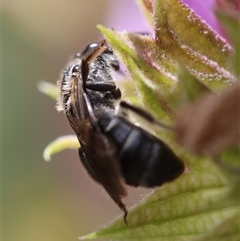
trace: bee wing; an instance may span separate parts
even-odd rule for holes
[[[124,219],[126,223],[127,210],[121,200],[127,194],[124,185],[124,180],[120,171],[119,161],[116,156],[115,145],[102,134],[95,131],[89,127],[89,123],[86,122],[84,123],[70,117],[71,121],[75,126],[75,130],[81,129],[81,135],[79,132],[75,134],[77,134],[81,147],[79,151],[80,160],[84,166],[91,177],[96,181],[101,184],[110,196],[118,206],[125,212]]]
[[[126,195],[126,191],[124,187],[124,182],[120,170],[119,162],[116,155],[115,145],[108,140],[103,134],[95,132],[96,131],[91,131],[84,137],[87,137],[83,139],[89,138],[89,142],[85,143],[81,140],[81,146],[86,157],[89,165],[93,171],[97,181],[103,185],[103,186],[115,202],[119,203],[118,199]]]
[[[92,107],[86,94],[83,89],[81,79],[78,79],[73,86],[71,95],[72,101],[72,111],[73,115],[69,113],[67,116],[70,123],[79,140],[82,150],[83,155],[80,153],[80,159],[90,175],[98,182],[102,185],[111,197],[125,213],[125,217],[126,219],[127,212],[124,205],[121,200],[122,196],[126,196],[126,190],[124,186],[123,178],[120,170],[119,161],[117,158],[115,145],[104,135],[101,132],[96,119],[92,111]]]
[[[127,224],[126,218],[128,213],[124,204],[121,200],[127,194],[124,185],[124,181],[122,175],[120,171],[119,160],[117,159],[115,146],[102,134],[94,132],[90,133],[91,142],[91,146],[89,146],[82,144],[83,149],[85,152],[87,157],[88,163],[92,168],[97,179],[102,185],[111,197],[124,212],[124,220]]]

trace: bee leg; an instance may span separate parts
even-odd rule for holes
[[[111,91],[112,96],[117,100],[121,98],[121,92],[119,88],[117,88],[113,91]]]
[[[112,98],[116,99],[114,100],[119,100],[121,97],[121,92],[119,88],[114,89],[116,90],[111,91],[107,91],[105,95],[104,96],[105,99],[108,100]]]
[[[173,128],[170,126],[158,121],[156,118],[149,113],[147,112],[143,109],[132,105],[124,101],[121,101],[119,104],[118,108],[115,110],[117,110],[116,115],[119,115],[125,117],[127,116],[126,110],[129,110],[133,112],[143,118],[149,122],[154,124],[166,130],[173,131]]]
[[[125,206],[122,202],[118,202],[120,203],[117,203],[120,208],[124,213],[124,217],[123,218],[125,224],[127,225],[128,224],[127,219],[128,212]]]

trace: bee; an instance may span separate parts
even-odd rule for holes
[[[121,99],[121,91],[116,86],[112,72],[119,70],[119,62],[113,53],[112,49],[108,46],[105,40],[98,43],[93,43],[87,46],[82,52],[77,54],[67,65],[59,83],[60,95],[58,106],[58,110],[63,110],[68,120],[80,143],[79,154],[80,160],[90,176],[97,182],[102,185],[114,202],[123,210],[125,223],[127,223],[127,210],[121,199],[127,195],[125,185],[146,187],[149,188],[160,186],[164,183],[171,181],[178,177],[184,170],[184,164],[165,143],[144,129],[131,122],[127,116],[128,111],[140,116],[149,122],[158,125],[159,123],[156,119],[144,110],[129,104]]]

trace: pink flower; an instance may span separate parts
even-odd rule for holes
[[[112,28],[119,30],[125,30],[133,32],[145,32],[149,31],[150,27],[146,20],[141,12],[140,8],[138,7],[136,2],[127,0],[122,0],[120,1],[112,1],[110,8],[110,13],[108,17],[106,26]],[[224,36],[224,32],[221,25],[219,21],[214,13],[214,10],[217,5],[216,0],[201,1],[195,0],[184,0],[183,2],[187,4],[190,8],[194,10],[196,14],[206,21],[211,27],[221,35]]]

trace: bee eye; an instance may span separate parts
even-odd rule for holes
[[[72,72],[73,74],[81,72],[80,71],[80,65],[75,65],[72,70]]]

